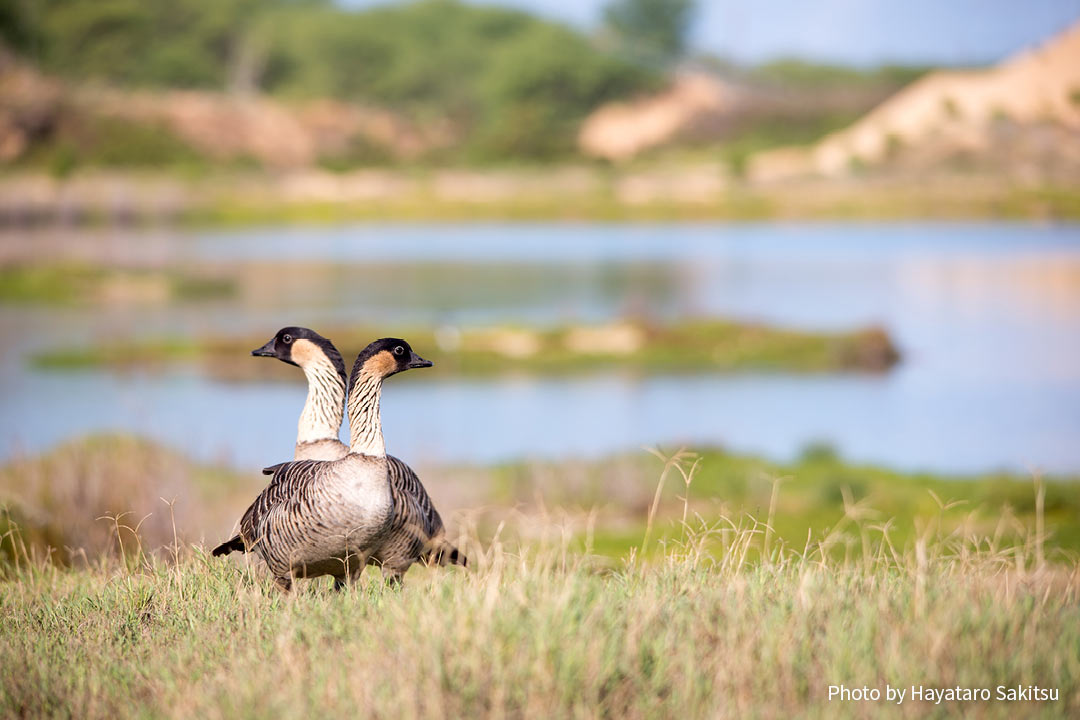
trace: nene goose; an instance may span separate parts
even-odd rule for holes
[[[299,422],[294,459],[335,460],[348,455],[349,449],[338,437],[344,409],[347,382],[344,363],[340,354],[330,340],[308,328],[288,327],[282,329],[264,345],[252,352],[252,356],[273,357],[302,368],[308,380],[308,395]],[[387,455],[391,488],[395,498],[395,527],[412,535],[422,531],[426,546],[419,558],[440,563],[465,564],[466,558],[443,541],[444,525],[427,492],[417,475],[405,462],[393,456]]]
[[[214,549],[215,557],[235,551],[256,551],[267,563],[280,589],[290,590],[292,577],[335,576],[335,588],[358,576],[366,562],[381,564],[385,578],[397,582],[412,563],[421,560],[466,565],[466,557],[446,541],[442,522],[418,478],[404,463],[386,457],[379,413],[382,380],[406,369],[432,365],[415,354],[404,340],[389,338],[374,342],[358,355],[348,387],[351,451],[334,461],[298,460],[263,469],[274,478],[243,516],[240,534]],[[329,358],[340,357],[326,338],[300,328],[285,328],[271,342],[291,346],[300,335],[314,336],[323,342],[310,342]],[[301,359],[292,350],[286,361],[297,365],[297,358],[322,366],[314,351],[301,345]],[[320,413],[305,406],[305,416],[318,417]],[[334,373],[343,386],[345,373]],[[331,376],[313,372],[325,381]],[[344,387],[334,397],[345,396]],[[305,432],[302,419],[300,436]]]
[[[250,352],[253,356],[276,358],[280,361],[300,367],[304,371],[308,384],[308,394],[299,419],[294,460],[337,460],[348,454],[350,448],[339,440],[339,431],[343,416],[347,380],[344,362],[336,347],[326,338],[307,328],[288,327],[282,329],[264,345]],[[395,458],[387,458],[392,462],[398,463],[411,473],[409,468]]]

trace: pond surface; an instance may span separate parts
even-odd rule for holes
[[[10,237],[4,240],[10,253],[31,247],[65,256],[217,267],[241,278],[238,297],[205,303],[79,308],[0,308],[6,342],[0,352],[0,456],[39,450],[88,431],[129,430],[158,438],[202,457],[252,468],[288,457],[304,392],[303,385],[217,382],[191,371],[165,374],[64,373],[29,370],[25,356],[44,347],[134,338],[264,331],[268,337],[281,325],[453,324],[599,322],[632,313],[662,318],[720,315],[819,330],[880,323],[898,340],[904,363],[888,375],[798,376],[775,374],[663,376],[593,373],[571,378],[393,379],[385,386],[383,410],[388,449],[414,463],[598,456],[648,445],[718,445],[786,460],[812,442],[827,442],[852,459],[911,469],[964,472],[998,469],[1080,472],[1080,227],[1003,224],[865,224],[590,225],[586,224],[374,225],[331,228],[279,228],[197,233],[161,232]]]

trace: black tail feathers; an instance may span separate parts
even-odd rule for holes
[[[236,536],[214,548],[212,552],[213,557],[226,555],[234,551],[242,552],[246,552],[246,547],[241,535]]]

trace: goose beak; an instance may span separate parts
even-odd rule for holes
[[[422,358],[414,352],[412,352],[411,357],[408,364],[408,368],[412,369],[415,368],[423,368],[432,367],[433,363],[430,361]]]
[[[274,349],[275,340],[273,338],[261,347],[251,351],[251,356],[264,357],[275,357],[276,353]]]

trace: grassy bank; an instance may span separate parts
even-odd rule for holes
[[[329,224],[370,221],[563,221],[624,222],[745,221],[1053,220],[1062,221],[1080,220],[1080,188],[1065,185],[1030,187],[978,178],[894,179],[858,178],[846,181],[812,180],[757,186],[738,182],[702,195],[691,182],[683,189],[678,181],[679,171],[644,172],[641,177],[606,172],[600,188],[575,194],[561,192],[557,171],[551,173],[550,186],[529,186],[497,193],[495,197],[463,197],[459,192],[448,198],[429,191],[340,200],[221,194],[206,204],[193,205],[175,219],[196,226],[242,226],[262,224]],[[500,182],[497,175],[484,184]]]
[[[801,372],[884,371],[898,361],[900,355],[886,332],[875,327],[842,333],[819,333],[790,330],[724,320],[691,320],[665,325],[633,321],[604,326],[571,326],[541,329],[503,327],[491,328],[322,328],[349,359],[376,336],[401,336],[422,352],[424,348],[438,349],[439,362],[430,374],[488,375],[509,372],[540,374],[584,373],[618,368],[637,372],[727,372],[753,370]],[[49,350],[31,358],[36,367],[63,370],[91,368],[147,369],[196,364],[213,377],[238,380],[299,378],[279,364],[251,360],[250,350],[265,343],[265,336],[246,336],[133,342],[115,341],[100,345]]]
[[[15,716],[263,718],[321,713],[379,718],[504,717],[978,717],[982,718],[1065,717],[1080,711],[1080,567],[1040,567],[1037,552],[997,553],[934,534],[907,553],[873,540],[846,562],[827,553],[768,550],[768,536],[746,530],[730,537],[726,550],[708,553],[706,532],[690,533],[683,544],[648,565],[624,557],[612,571],[554,539],[511,548],[498,541],[469,541],[470,569],[413,570],[402,589],[388,589],[370,571],[359,586],[335,594],[326,582],[304,582],[292,596],[281,596],[257,568],[209,557],[202,549],[178,545],[170,561],[134,556],[124,563],[107,558],[70,572],[26,560],[0,583],[0,663],[12,671],[0,674],[0,715]],[[988,688],[991,700],[934,703],[910,698],[912,685],[927,688]],[[879,689],[880,701],[829,700],[830,685]],[[1052,690],[1055,699],[1008,701],[999,694],[1035,685]],[[908,698],[897,707],[884,699],[886,685],[907,690]],[[748,547],[763,560],[748,560]]]
[[[683,520],[699,518],[719,529],[709,537],[709,551],[722,551],[738,528],[769,534],[771,544],[800,550],[831,535],[828,552],[839,559],[859,552],[864,542],[888,542],[899,552],[910,551],[930,532],[960,540],[989,539],[988,546],[968,546],[971,551],[1029,552],[1037,539],[1048,563],[1074,562],[1080,549],[1080,477],[1035,478],[1004,473],[964,476],[911,473],[849,463],[822,447],[809,449],[794,463],[777,463],[709,448],[670,466],[642,450],[594,461],[522,462],[492,466],[417,467],[451,528],[470,526],[489,539],[501,525],[504,540],[518,542],[537,538],[533,526],[559,522],[573,548],[616,559],[633,550],[653,557],[684,536]],[[244,472],[194,462],[178,453],[137,438],[104,436],[73,441],[42,455],[11,461],[0,469],[0,524],[17,523],[21,540],[41,557],[51,547],[53,563],[78,564],[80,547],[91,556],[117,552],[115,528],[108,518],[128,512],[124,524],[140,526],[139,537],[125,530],[121,537],[130,549],[140,541],[149,551],[171,543],[175,534],[187,543],[222,538],[266,481],[256,467]],[[13,564],[16,549],[6,527],[0,527],[0,568]],[[680,469],[692,479],[688,486]]]
[[[887,538],[899,549],[912,549],[922,533],[934,530],[971,538],[994,538],[994,548],[1023,546],[1031,542],[1031,530],[1041,522],[1040,536],[1049,555],[1064,561],[1080,552],[1080,477],[1027,477],[1003,472],[961,476],[899,471],[844,461],[826,447],[809,447],[798,460],[785,464],[710,448],[693,454],[678,463],[686,472],[692,467],[692,482],[672,464],[658,493],[655,480],[666,467],[660,460],[645,453],[617,456],[594,462],[518,463],[491,468],[486,471],[493,501],[503,507],[529,507],[540,496],[548,507],[579,509],[577,530],[584,535],[582,514],[594,508],[593,544],[596,550],[615,557],[640,544],[652,514],[654,541],[678,541],[684,518],[724,519],[722,535],[738,527],[768,529],[773,540],[795,548],[804,547],[808,537],[822,538],[838,527],[852,534],[833,549],[841,555],[855,551],[850,539]]]
[[[622,221],[899,220],[922,219],[961,220],[999,219],[1080,220],[1080,188],[1071,183],[1022,184],[997,175],[942,172],[927,176],[858,175],[845,179],[808,179],[759,185],[730,176],[717,158],[707,157],[673,164],[609,167],[592,164],[458,168],[372,168],[340,173],[310,171],[272,175],[223,170],[188,177],[175,173],[93,170],[63,178],[24,173],[0,173],[0,225],[182,224],[199,227],[380,221]]]

